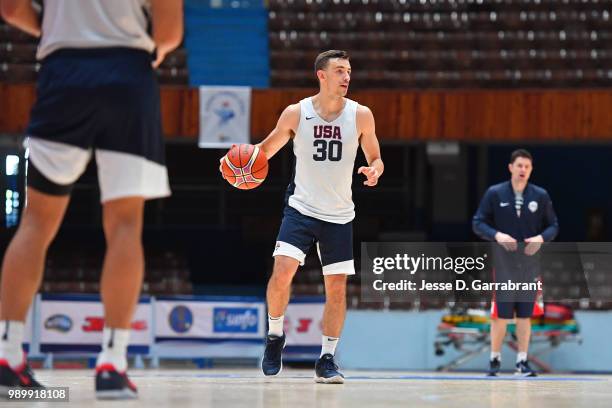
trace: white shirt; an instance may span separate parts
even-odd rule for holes
[[[144,10],[150,8],[149,0],[44,0],[44,11],[42,29],[42,37],[37,54],[37,59],[43,59],[54,51],[63,48],[89,48],[122,47],[135,48],[152,52],[156,45],[147,32],[147,18]]]
[[[341,224],[349,223],[355,216],[351,187],[357,150],[359,145],[359,137],[356,124],[357,102],[347,99],[343,111],[335,120],[328,122],[319,117],[314,108],[311,97],[300,101],[301,114],[298,128],[293,141],[293,147],[296,163],[293,183],[290,187],[293,191],[287,203],[301,213],[324,221]]]

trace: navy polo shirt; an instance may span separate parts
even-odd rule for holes
[[[473,218],[473,231],[481,238],[488,241],[495,241],[495,235],[498,231],[509,235],[520,242],[530,237],[536,236],[541,234],[545,242],[551,241],[557,236],[559,228],[558,221],[549,195],[546,190],[531,183],[527,184],[523,193],[523,204],[520,218],[517,214],[515,206],[515,195],[510,180],[492,186],[487,190]]]

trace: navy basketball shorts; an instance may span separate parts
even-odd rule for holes
[[[492,302],[492,316],[503,319],[524,318],[530,318],[534,313],[538,291],[524,290],[508,291],[498,290],[494,292],[494,302]],[[494,282],[503,282],[524,283],[537,282],[538,269],[529,264],[529,258],[519,253],[510,253],[504,252],[496,257],[496,266],[494,270]]]
[[[302,214],[295,209],[287,205],[285,209],[273,256],[283,255],[298,260],[300,265],[304,265],[305,256],[315,244],[322,265],[323,275],[331,275],[340,274],[351,275],[355,274],[353,255],[353,239],[352,222],[341,224],[327,222]]]
[[[70,193],[75,182],[85,170],[90,159],[95,154],[102,202],[133,196],[151,199],[170,195],[161,122],[159,89],[154,71],[151,66],[152,56],[146,51],[127,48],[101,48],[97,49],[64,49],[54,52],[43,61],[37,86],[37,100],[32,110],[25,143],[29,155],[28,186],[45,193],[55,195],[66,195]]]
[[[506,301],[500,302],[495,301],[492,305],[492,317],[495,318],[507,319],[520,318],[531,318],[534,313],[535,301],[535,294],[533,302],[527,302],[523,301],[519,302],[510,302]]]

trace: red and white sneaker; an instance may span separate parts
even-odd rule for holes
[[[9,388],[13,388],[17,387],[22,388],[44,388],[34,377],[31,370],[24,357],[24,362],[17,369],[11,367],[6,359],[0,359],[0,397],[7,397]]]
[[[95,386],[96,392],[96,397],[99,399],[109,399],[113,400],[120,399],[134,399],[138,396],[136,387],[129,379],[126,372],[118,372],[112,364],[102,364],[96,368]]]

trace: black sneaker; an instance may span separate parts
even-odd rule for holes
[[[133,399],[137,398],[137,388],[129,379],[126,372],[118,372],[112,364],[102,364],[96,368],[95,386],[97,398],[107,400],[129,399]]]
[[[316,361],[315,367],[315,383],[336,384],[344,384],[344,376],[338,370],[338,366],[335,364],[333,355],[329,354],[325,354]]]
[[[34,377],[30,367],[25,361],[21,366],[16,369],[11,368],[8,362],[4,359],[0,359],[0,397],[8,397],[8,392],[9,388],[44,388]]]
[[[261,365],[264,376],[277,376],[282,370],[282,352],[285,346],[286,338],[285,333],[281,337],[270,335],[266,336],[266,342],[264,354]]]
[[[537,375],[536,371],[531,368],[528,361],[524,360],[525,361],[521,361],[516,364],[516,368],[515,375],[519,376],[528,377],[537,377]]]
[[[487,376],[493,377],[497,376],[499,372],[501,367],[501,363],[499,359],[497,358],[493,358],[495,359],[490,360],[490,367],[488,373],[487,371]]]

